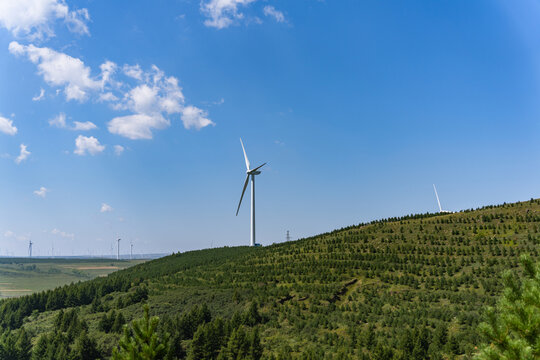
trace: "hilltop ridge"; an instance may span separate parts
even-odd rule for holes
[[[455,213],[410,215],[351,226],[304,239],[257,248],[229,247],[178,253],[131,267],[102,278],[62,287],[55,290],[0,302],[0,325],[5,329],[27,328],[37,342],[38,335],[53,331],[53,319],[60,309],[77,308],[79,316],[87,322],[89,333],[96,339],[102,353],[108,356],[120,335],[99,329],[100,319],[114,309],[128,321],[142,314],[141,302],[148,302],[152,313],[160,316],[165,322],[179,314],[188,313],[201,304],[205,304],[212,317],[230,319],[255,304],[264,320],[254,325],[258,330],[264,350],[263,357],[293,358],[310,355],[307,358],[409,358],[416,347],[428,358],[470,357],[478,340],[476,329],[486,305],[492,305],[501,289],[500,276],[503,270],[517,268],[519,254],[527,253],[537,260],[540,241],[540,200],[531,200],[523,202],[484,207]],[[191,338],[182,338],[182,345],[188,354],[193,344]]]

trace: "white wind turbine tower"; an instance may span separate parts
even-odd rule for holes
[[[244,194],[250,180],[251,178],[251,227],[250,246],[256,246],[255,225],[255,176],[260,174],[262,172],[258,170],[263,167],[267,163],[263,163],[263,164],[253,169],[251,169],[250,165],[242,140],[240,139],[244,155],[247,170],[246,173],[247,174],[246,178],[237,210],[236,215],[237,216],[241,205]]]
[[[442,209],[440,201],[438,195],[435,185],[434,183],[433,185],[436,197],[438,204],[440,214],[441,213],[452,213],[451,211],[445,210]]]
[[[28,254],[29,252],[29,257],[32,257],[32,247],[33,243],[30,239],[29,243]]]
[[[133,245],[134,244],[130,243],[130,260],[133,260]]]
[[[117,239],[117,260],[121,259],[120,258],[120,243],[121,239],[119,239],[121,238]]]

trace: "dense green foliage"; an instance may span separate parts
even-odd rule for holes
[[[540,263],[535,265],[529,257],[525,255],[521,258],[523,264],[525,280],[521,281],[515,274],[510,271],[505,272],[503,277],[505,286],[503,295],[497,304],[496,308],[489,308],[486,314],[487,321],[481,324],[480,329],[489,342],[482,348],[476,359],[481,360],[531,360],[540,359]]]
[[[144,316],[142,319],[133,321],[131,327],[124,327],[124,336],[120,339],[119,346],[119,350],[114,348],[113,355],[113,360],[156,360],[163,359],[166,354],[169,341],[168,336],[160,337],[157,332],[157,328],[159,321],[159,317],[150,317],[148,304],[144,308]]]
[[[451,214],[428,214],[389,219],[345,228],[306,239],[259,248],[240,247],[203,250],[176,254],[113,273],[106,277],[62,287],[55,290],[0,302],[0,331],[15,340],[23,329],[32,338],[34,354],[44,336],[59,349],[84,345],[76,340],[81,332],[88,333],[101,357],[109,358],[123,336],[117,331],[121,324],[143,316],[141,302],[149,303],[151,316],[160,316],[157,333],[163,338],[168,334],[167,358],[200,358],[333,359],[425,359],[472,358],[479,340],[477,330],[485,306],[493,306],[502,289],[501,275],[504,270],[518,268],[520,254],[525,253],[537,259],[540,241],[540,201],[531,201],[493,206]],[[63,309],[65,315],[74,308],[83,325],[79,333],[57,332],[54,320]],[[65,341],[53,340],[58,336],[69,337]]]

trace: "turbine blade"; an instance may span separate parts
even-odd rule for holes
[[[439,209],[439,212],[442,212],[442,209],[438,195],[435,185],[434,183],[433,185],[436,196]]]
[[[263,163],[263,164],[259,166],[252,170],[250,171],[252,172],[256,171],[261,168],[265,165],[267,164],[265,163]]]
[[[250,171],[250,163],[246,154],[246,153],[241,137],[240,140],[242,146],[243,152],[245,159],[245,160],[247,171]]]
[[[237,210],[236,215],[237,216],[241,205],[244,194],[249,182],[249,177],[250,175],[248,174],[245,181],[241,196],[238,206]]]

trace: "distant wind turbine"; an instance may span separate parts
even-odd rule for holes
[[[255,176],[260,174],[262,172],[258,170],[267,164],[265,163],[253,169],[251,169],[250,163],[247,156],[242,140],[240,139],[241,144],[243,151],[247,171],[246,172],[247,175],[246,178],[237,210],[236,215],[237,216],[241,205],[244,194],[250,180],[251,178],[251,229],[250,246],[256,246],[255,225]]]
[[[433,184],[434,189],[440,213],[452,213],[451,211],[445,210],[442,209],[441,205],[435,184]]]
[[[119,239],[121,238],[117,239],[117,260],[121,259],[120,258],[120,243],[121,239]]]
[[[29,257],[32,257],[32,247],[33,243],[30,239],[29,243],[28,254],[29,252]]]

